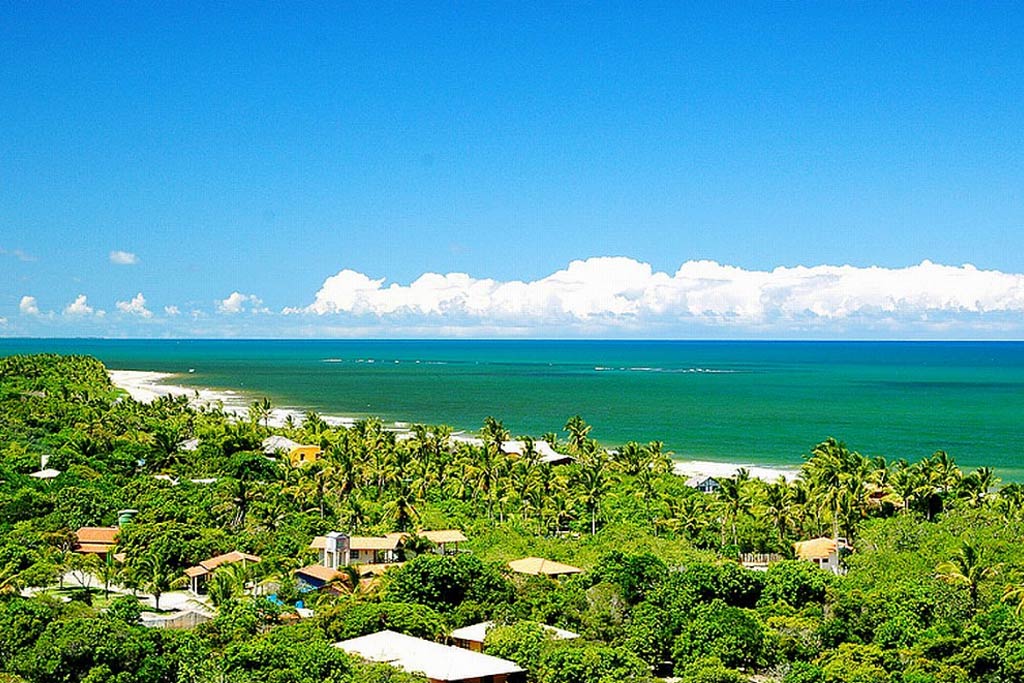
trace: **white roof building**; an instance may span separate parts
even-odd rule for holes
[[[541,440],[537,440],[533,442],[533,450],[539,457],[539,461],[552,464],[559,464],[573,461],[572,456],[555,451],[547,441]],[[510,455],[517,455],[521,456],[526,450],[526,442],[519,440],[503,441],[501,447],[503,452]]]
[[[301,444],[281,435],[273,435],[264,439],[261,444],[264,454],[269,455],[274,455],[280,452],[288,453],[297,448],[301,447]]]
[[[451,634],[452,639],[469,643],[483,643],[487,634],[495,625],[493,621],[486,621],[454,630]],[[557,639],[566,640],[579,638],[579,635],[573,632],[561,629],[545,624],[540,624],[553,638]]]
[[[488,679],[496,683],[517,683],[525,680],[525,671],[514,662],[460,648],[440,644],[386,630],[333,644],[334,646],[369,661],[385,663],[410,673],[420,673],[432,683],[458,683]]]

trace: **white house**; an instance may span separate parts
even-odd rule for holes
[[[427,678],[430,683],[478,683],[482,681],[493,683],[524,683],[526,679],[525,671],[514,662],[457,647],[444,645],[386,630],[333,644],[334,646],[372,662],[386,663],[409,673],[418,673]]]

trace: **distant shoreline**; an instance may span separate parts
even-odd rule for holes
[[[135,370],[108,370],[108,375],[115,386],[125,391],[136,401],[147,403],[165,396],[187,396],[192,407],[201,408],[215,406],[222,407],[228,413],[241,417],[246,415],[252,400],[257,397],[239,391],[189,387],[168,382],[182,374],[176,373]],[[745,468],[752,477],[769,481],[774,480],[781,476],[789,480],[795,479],[799,471],[798,467],[771,467],[747,463],[684,459],[677,456],[674,460],[674,473],[686,477],[711,477],[724,478],[734,476],[740,468]],[[299,425],[307,411],[294,407],[272,408],[268,422],[271,426],[279,428],[284,426],[289,415]],[[321,415],[325,422],[333,426],[351,427],[359,418],[334,415]],[[392,430],[401,433],[408,433],[410,421],[397,421],[386,425]],[[454,439],[479,444],[479,439],[464,432],[455,432]]]

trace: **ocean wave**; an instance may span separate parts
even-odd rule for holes
[[[592,369],[597,372],[643,372],[673,374],[737,374],[743,372],[740,370],[697,367],[683,368],[667,368],[642,366],[638,367],[618,367],[596,366]]]

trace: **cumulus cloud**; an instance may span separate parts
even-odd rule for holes
[[[92,315],[95,311],[87,302],[87,297],[83,294],[79,294],[74,301],[64,308],[64,315],[75,316],[83,316]]]
[[[168,316],[176,316],[180,315],[181,311],[177,306],[173,305],[164,306],[164,313]]]
[[[663,323],[793,329],[842,321],[908,323],[952,317],[980,317],[1024,312],[1024,275],[976,268],[972,265],[950,266],[926,262],[903,268],[862,267],[830,265],[783,267],[762,271],[744,269],[711,261],[687,261],[673,273],[655,271],[649,264],[623,257],[601,257],[572,261],[566,268],[534,281],[502,281],[475,278],[463,273],[425,273],[408,285],[389,283],[346,268],[326,279],[309,306],[283,310],[290,314],[368,316],[447,323],[461,321],[504,326],[566,325],[573,327],[598,325],[610,329]]]
[[[5,317],[0,317],[0,326],[6,326],[8,322],[7,318]]]
[[[152,312],[145,307],[146,300],[141,291],[129,301],[117,301],[115,305],[117,309],[123,313],[137,316],[148,319],[152,317]]]
[[[217,309],[220,313],[231,314],[237,314],[247,310],[256,313],[263,313],[269,310],[262,306],[262,300],[254,294],[245,294],[235,291],[226,298],[217,302]]]
[[[111,263],[118,265],[134,265],[138,263],[138,259],[135,253],[119,250],[114,250],[109,253],[109,259]]]
[[[35,316],[39,316],[40,312],[36,298],[33,296],[24,295],[21,299],[19,305],[19,310],[22,315]]]

